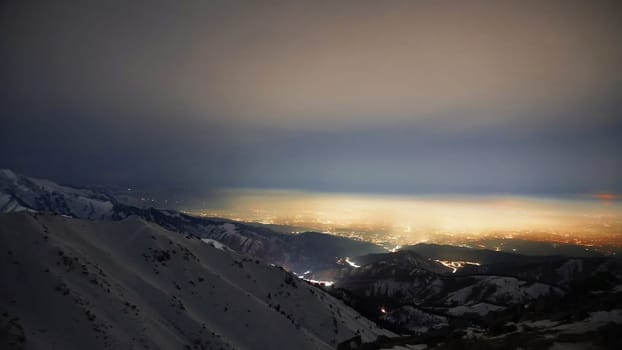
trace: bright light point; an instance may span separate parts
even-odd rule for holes
[[[393,248],[392,248],[388,250],[393,253],[397,252],[400,248],[401,250],[401,246],[399,245],[397,245]]]
[[[356,268],[360,268],[360,265],[357,264],[352,261],[351,261],[349,257],[346,257],[344,261],[352,267]]]
[[[454,261],[438,260],[434,260],[434,261],[439,263],[446,267],[452,269],[452,273],[456,273],[460,268],[462,268],[467,265],[471,265],[480,266],[481,264],[476,262],[464,261]]]
[[[309,269],[302,274],[299,274],[294,272],[293,274],[299,278],[305,281],[312,283],[321,284],[328,287],[334,284],[334,281],[322,280],[318,280],[306,278],[304,277],[312,272]]]
[[[302,278],[306,281],[313,283],[320,284],[324,285],[328,287],[333,285],[334,283],[334,281],[326,281],[320,280],[306,279]]]

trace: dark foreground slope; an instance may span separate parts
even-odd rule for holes
[[[189,235],[180,235],[135,217],[115,222],[81,220],[46,214],[26,213],[0,214],[0,282],[0,349],[133,349],[329,349],[350,338],[361,335],[364,341],[371,341],[381,334],[391,335],[323,291],[293,276],[280,268],[268,266],[228,251],[219,250]]]
[[[331,291],[366,316],[397,332],[412,335],[367,344],[364,348],[403,346],[408,345],[429,349],[503,349],[513,348],[540,349],[618,349],[622,347],[622,339],[619,335],[622,330],[622,260],[611,257],[607,258],[529,257],[516,255],[521,260],[503,253],[496,257],[494,252],[461,251],[459,257],[472,256],[484,256],[500,263],[489,263],[485,265],[469,265],[453,273],[441,270],[442,265],[411,251],[375,255],[356,259],[362,266],[341,269]],[[450,256],[437,255],[439,259],[455,258],[457,250],[450,250]],[[441,252],[435,246],[432,251]]]

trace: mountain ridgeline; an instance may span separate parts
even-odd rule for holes
[[[293,271],[303,271],[327,268],[333,266],[339,257],[354,256],[383,252],[383,248],[370,243],[319,233],[305,233],[297,235],[286,234],[256,225],[250,225],[225,219],[205,218],[187,215],[178,211],[134,206],[125,204],[105,192],[62,186],[47,180],[36,179],[18,175],[7,169],[0,170],[0,212],[26,211],[49,212],[81,219],[100,220],[122,220],[132,215],[157,224],[171,231],[192,235],[199,238],[212,239],[220,242],[237,252],[271,263],[284,266]]]

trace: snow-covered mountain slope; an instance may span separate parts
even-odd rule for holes
[[[447,317],[424,311],[411,305],[405,305],[391,310],[380,317],[380,320],[395,327],[408,331],[417,333],[448,326],[448,321]]]
[[[387,339],[381,338],[373,344],[365,344],[369,348],[392,349],[436,349],[441,350],[458,349],[622,349],[622,339],[620,335],[622,328],[622,289],[616,290],[569,294],[560,298],[539,299],[527,304],[516,305],[505,309],[499,309],[484,317],[465,319],[459,315],[463,310],[458,307],[452,309],[459,312],[455,316],[444,319],[414,307],[406,306],[392,311],[381,317],[381,321],[391,323],[415,331],[417,335],[412,335]],[[493,305],[477,304],[470,307],[469,313],[486,311]]]
[[[381,262],[368,265],[351,271],[350,275],[342,277],[335,284],[335,288],[341,288],[353,293],[369,297],[392,299],[392,303],[413,303],[419,305],[434,305],[447,306],[470,305],[484,302],[501,305],[512,305],[527,302],[545,296],[563,295],[564,291],[560,288],[544,283],[521,280],[515,277],[503,276],[474,275],[470,276],[441,275],[419,268],[410,268],[403,270],[396,266],[390,267]]]
[[[264,227],[242,223],[224,219],[195,217],[171,210],[131,206],[123,203],[105,192],[62,186],[50,181],[31,178],[16,174],[9,170],[0,170],[0,212],[28,211],[49,212],[85,219],[120,220],[130,216],[137,216],[161,226],[169,230],[202,238],[215,240],[240,253],[275,264],[284,266],[293,271],[302,271],[322,269],[333,266],[340,257],[355,256],[383,252],[383,248],[370,243],[330,235],[315,233],[307,233],[296,235],[280,233]]]
[[[119,221],[89,221],[48,214],[26,213],[0,214],[0,279],[3,285],[0,291],[0,315],[4,332],[0,348],[49,349],[122,349],[143,348],[166,349],[330,349],[347,340],[360,335],[363,341],[373,341],[379,335],[393,336],[390,332],[379,328],[332,296],[283,270],[231,252],[221,250],[192,236],[181,235],[135,217]]]
[[[495,275],[459,275],[448,273],[444,266],[423,258],[410,251],[388,254],[382,259],[377,256],[370,258],[362,257],[359,261],[370,260],[374,262],[356,268],[342,269],[340,277],[333,286],[333,292],[348,302],[368,317],[381,321],[386,325],[401,331],[420,332],[424,329],[436,328],[447,324],[448,318],[461,317],[481,317],[493,311],[498,311],[510,306],[522,304],[545,297],[558,297],[565,294],[565,290],[557,286],[530,280],[523,280],[516,277]]]
[[[110,218],[114,206],[113,199],[104,194],[85,189],[77,189],[60,185],[47,180],[30,178],[16,174],[10,170],[0,168],[0,212],[29,211],[47,211],[69,216],[90,219],[101,219]]]
[[[303,272],[309,270],[317,270],[335,266],[336,261],[342,257],[363,255],[385,251],[382,247],[366,242],[326,234],[316,233],[289,234],[277,232],[268,228],[222,219],[196,217],[175,211],[150,208],[140,208],[117,204],[114,208],[112,219],[117,220],[133,215],[155,223],[169,230],[202,238],[215,240],[238,252],[257,259],[283,266],[292,271]]]
[[[400,332],[428,332],[448,325],[451,330],[472,322],[478,322],[504,312],[521,314],[523,305],[541,301],[565,303],[558,300],[571,300],[589,293],[598,296],[622,290],[622,259],[610,257],[571,258],[558,256],[546,257],[532,257],[467,248],[431,245],[416,245],[427,257],[421,256],[412,250],[406,250],[395,253],[375,254],[357,258],[358,268],[342,268],[333,272],[336,281],[331,291],[371,319],[379,321],[385,326]],[[448,263],[452,259],[473,259],[479,258],[489,263],[484,265],[466,264],[457,270],[448,271],[442,262]],[[594,307],[597,311],[601,306]]]

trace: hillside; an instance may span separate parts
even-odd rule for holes
[[[384,252],[383,248],[370,243],[319,233],[308,233],[297,235],[281,233],[262,226],[247,224],[225,219],[196,217],[172,210],[134,206],[128,205],[102,190],[79,189],[60,185],[48,180],[30,178],[5,169],[0,171],[0,212],[30,211],[35,212],[50,212],[71,217],[96,220],[122,220],[131,216],[136,216],[175,232],[218,241],[239,253],[271,263],[287,267],[289,270],[301,272],[332,267],[340,257],[355,256]]]
[[[436,258],[446,262],[440,263],[409,250],[394,253],[376,254],[357,258],[356,262],[361,265],[342,268],[332,274],[339,276],[330,291],[369,318],[388,328],[406,336],[388,339],[380,339],[372,344],[366,344],[363,349],[390,348],[409,345],[415,348],[438,349],[501,349],[517,347],[537,349],[565,348],[577,342],[576,349],[608,349],[621,347],[619,332],[622,328],[622,259],[610,257],[582,258],[552,257],[534,257],[465,248],[453,249],[446,246],[431,246],[419,245],[420,251],[434,252]],[[456,270],[443,269],[449,258],[472,258],[487,257],[489,263],[480,265],[466,264]]]
[[[0,244],[2,248],[0,276],[4,286],[0,291],[3,334],[1,348],[47,349],[119,349],[142,348],[167,349],[258,349],[330,349],[348,339],[361,335],[363,341],[373,341],[379,335],[393,335],[387,331],[380,329],[332,296],[285,271],[233,253],[217,249],[189,235],[181,235],[135,217],[113,222],[80,220],[49,214],[14,213],[0,215]]]

